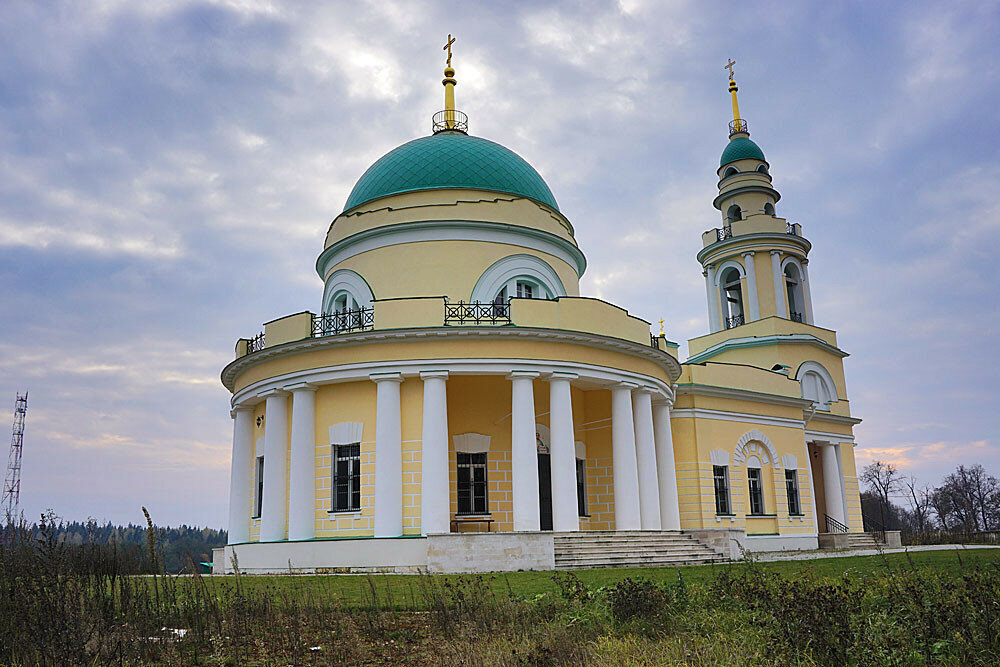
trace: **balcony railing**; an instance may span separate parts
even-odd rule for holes
[[[731,138],[734,134],[742,132],[745,133],[749,133],[748,126],[746,121],[742,119],[735,119],[729,123],[729,128],[730,130],[729,135]]]
[[[332,313],[314,317],[312,331],[312,337],[321,337],[356,331],[368,330],[374,327],[374,309],[370,307],[363,307],[353,310]]]
[[[739,314],[734,316],[725,318],[725,328],[729,329],[746,324],[745,323],[745,318],[743,314]]]
[[[724,228],[715,228],[717,241],[722,241],[729,238],[732,238],[732,226],[725,226]]]
[[[786,222],[786,233],[792,235],[799,235],[798,231],[796,230],[795,223]]]
[[[798,312],[790,312],[790,320],[801,323],[803,322],[803,314]]]
[[[468,116],[463,112],[456,110],[444,110],[435,113],[432,118],[432,128],[434,133],[449,130],[459,131],[465,133],[468,131]]]
[[[247,347],[247,354],[262,350],[265,345],[265,335],[262,331],[260,334],[248,340]]]
[[[445,304],[445,325],[467,325],[471,324],[506,325],[512,324],[510,316],[510,302],[481,302],[477,301],[466,303],[461,301],[457,304]]]

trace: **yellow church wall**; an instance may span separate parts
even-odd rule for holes
[[[380,227],[408,222],[468,220],[518,225],[552,233],[575,243],[572,226],[564,216],[529,199],[484,191],[457,189],[437,190],[399,194],[369,202],[346,214],[338,216],[330,226],[325,241],[324,248],[360,232]]]
[[[435,341],[413,339],[370,343],[356,346],[341,346],[304,352],[266,361],[248,368],[236,378],[233,390],[237,392],[254,383],[278,376],[306,370],[350,364],[389,362],[409,360],[468,359],[488,358],[493,359],[529,359],[541,361],[562,361],[571,359],[579,363],[613,368],[654,377],[666,382],[669,378],[665,370],[655,362],[616,351],[554,341],[498,340],[476,341],[467,339]]]
[[[391,245],[367,251],[348,258],[332,267],[331,272],[346,269],[356,272],[366,281],[377,299],[398,298],[421,296],[447,296],[453,301],[469,301],[477,281],[492,264],[508,256],[522,254],[534,256],[547,263],[557,274],[569,296],[579,296],[579,278],[574,267],[557,257],[531,248],[495,242],[464,241],[425,241]],[[405,276],[400,274],[400,267],[406,267]]]
[[[735,338],[758,337],[776,335],[799,334],[807,334],[812,335],[832,346],[837,348],[837,339],[834,331],[811,325],[776,317],[767,317],[732,329],[720,331],[689,339],[688,343],[690,356],[694,356],[715,345],[724,341]]]
[[[840,448],[841,456],[841,466],[844,478],[846,505],[847,503],[847,524],[852,532],[864,532],[860,495],[860,491],[853,444],[842,444]]]
[[[649,322],[630,315],[626,310],[599,299],[586,297],[566,297],[554,300],[515,298],[511,300],[511,320],[519,326],[546,328],[586,332],[648,344],[650,331]]]
[[[581,520],[581,528],[589,530],[614,530],[614,506],[611,428],[611,392],[606,390],[584,391],[582,396],[583,410],[582,419],[574,415],[576,426],[577,439],[585,441],[587,458],[585,466],[586,474],[587,509],[589,516],[586,520]]]
[[[677,382],[678,386],[691,385],[743,390],[761,394],[770,394],[787,398],[800,398],[800,388],[797,382],[782,374],[761,366],[762,360],[758,356],[756,364],[752,364],[749,359],[719,361],[717,356],[710,360],[696,364],[684,364],[682,368],[683,372]]]
[[[777,314],[775,295],[770,252],[755,252],[752,258],[755,272],[759,313],[760,317],[772,316]]]

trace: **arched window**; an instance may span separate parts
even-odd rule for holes
[[[764,476],[761,461],[757,456],[752,455],[747,458],[746,464],[749,498],[749,515],[761,515],[765,514],[764,488]]]
[[[485,303],[504,303],[513,298],[551,299],[566,295],[566,291],[558,276],[551,266],[537,257],[522,254],[509,256],[497,261],[483,273],[473,290],[470,301]]]
[[[804,322],[804,303],[801,276],[797,265],[790,262],[784,267],[784,277],[788,303],[789,319],[799,322]]]
[[[766,202],[763,208],[763,212],[767,215],[775,216],[775,209],[773,204],[769,202]]]
[[[324,292],[322,314],[327,315],[356,311],[363,308],[371,308],[374,296],[366,281],[356,272],[348,270],[337,270],[327,278]]]
[[[767,167],[768,166],[761,164],[756,170],[757,172],[762,173],[766,175],[769,175],[769,171]]]
[[[730,165],[724,172],[723,179],[730,177],[739,173],[738,169]]]
[[[733,204],[728,208],[727,213],[727,224],[732,224],[733,222],[742,220],[742,212],[741,208],[737,205]]]
[[[519,276],[512,279],[500,289],[493,300],[495,304],[505,302],[511,298],[546,299],[551,299],[552,297],[547,288],[538,281],[526,276]]]
[[[838,400],[835,386],[829,373],[819,362],[809,361],[803,363],[799,368],[797,375],[800,386],[802,397],[815,403],[818,410],[828,411],[832,402]]]
[[[740,272],[734,266],[723,272],[720,282],[723,316],[725,320],[725,328],[727,329],[744,324],[744,314]]]

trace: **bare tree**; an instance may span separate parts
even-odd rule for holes
[[[947,503],[950,507],[950,514],[956,524],[960,525],[964,531],[969,532],[996,529],[1000,512],[1000,483],[995,477],[988,475],[981,464],[969,466],[961,465],[952,473],[946,477],[942,486],[935,491],[947,497]]]
[[[869,491],[877,496],[880,502],[880,517],[882,525],[885,526],[886,519],[885,514],[890,502],[889,498],[891,494],[900,490],[901,480],[898,469],[893,464],[876,461],[864,468],[860,480],[868,486]]]
[[[930,488],[926,485],[918,487],[916,478],[913,475],[903,480],[903,484],[908,492],[909,496],[908,500],[913,519],[917,529],[921,533],[926,531],[929,527],[932,504],[932,493]]]

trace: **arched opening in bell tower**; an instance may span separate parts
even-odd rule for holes
[[[733,203],[728,209],[727,212],[727,225],[731,225],[733,222],[743,220],[741,207]]]
[[[744,324],[744,307],[740,272],[735,268],[729,268],[723,273],[720,283],[723,315],[726,329]]]
[[[805,311],[801,276],[798,267],[792,263],[787,263],[784,269],[784,277],[788,302],[789,318],[794,321],[803,322],[804,318],[803,316]]]

